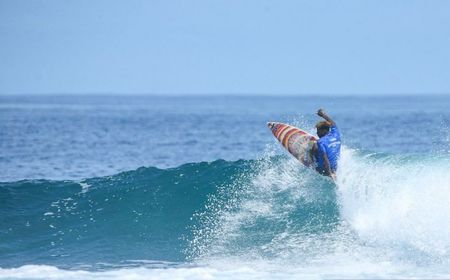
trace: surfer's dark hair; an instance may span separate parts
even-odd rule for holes
[[[316,126],[317,129],[324,129],[329,130],[331,126],[331,124],[327,121],[321,121],[317,123]]]

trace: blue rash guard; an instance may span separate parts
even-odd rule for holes
[[[330,128],[330,132],[326,135],[319,139],[317,142],[318,151],[316,155],[316,162],[318,168],[321,172],[325,170],[324,160],[323,157],[324,153],[326,154],[329,160],[331,170],[334,172],[337,170],[337,162],[339,158],[340,154],[341,141],[339,129],[335,125]]]

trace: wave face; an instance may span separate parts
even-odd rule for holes
[[[62,265],[68,264],[111,263],[134,259],[147,259],[173,261],[180,261],[184,259],[182,248],[184,241],[190,234],[188,227],[194,213],[203,209],[208,196],[217,192],[218,186],[229,184],[235,175],[245,171],[250,163],[245,161],[229,162],[220,160],[212,163],[202,163],[186,164],[173,169],[143,168],[106,177],[88,179],[80,182],[36,180],[0,184],[0,209],[1,221],[0,242],[3,254],[2,266],[15,266],[23,264],[40,263]]]
[[[1,267],[15,267],[28,264],[42,264],[68,268],[96,268],[111,265],[131,265],[132,261],[155,260],[166,263],[193,264],[221,270],[245,265],[263,271],[293,271],[291,275],[312,274],[373,276],[380,275],[403,276],[412,271],[419,271],[425,275],[449,275],[450,253],[450,172],[450,156],[431,157],[360,153],[344,147],[336,184],[310,170],[304,168],[291,158],[269,155],[260,160],[216,161],[209,163],[193,163],[170,169],[142,168],[112,176],[87,179],[80,182],[36,180],[0,183],[0,247],[2,252]]]

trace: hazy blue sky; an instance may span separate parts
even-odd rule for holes
[[[95,1],[91,0],[75,1],[0,0],[0,94],[30,93],[154,93],[158,94],[219,93],[305,94],[450,93],[450,1],[264,1],[260,0],[156,1]]]

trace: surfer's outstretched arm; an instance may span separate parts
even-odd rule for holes
[[[319,109],[317,112],[318,115],[323,118],[331,124],[331,126],[335,126],[336,124],[325,112],[323,109]]]

